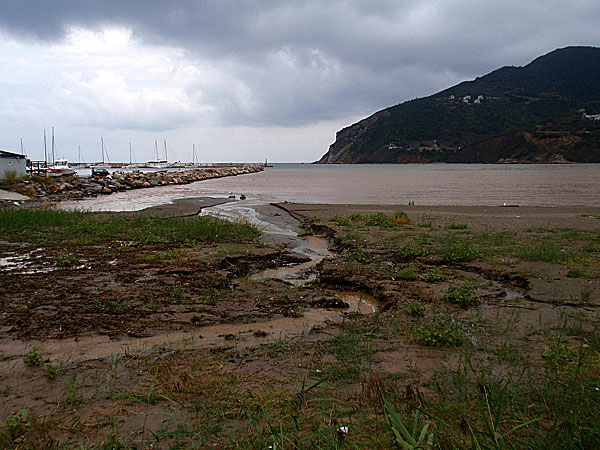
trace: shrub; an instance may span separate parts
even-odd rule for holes
[[[415,340],[420,344],[431,347],[453,347],[463,345],[466,341],[466,337],[460,329],[459,325],[450,316],[440,313],[423,319],[420,325],[415,328],[414,333]]]
[[[463,223],[453,222],[449,224],[448,224],[446,228],[449,229],[463,230],[468,228],[468,224],[467,223]]]
[[[363,214],[359,213],[354,213],[346,217],[352,222],[362,221],[366,220],[366,218]]]
[[[461,285],[454,285],[449,287],[445,292],[444,296],[444,300],[450,303],[456,304],[464,308],[470,306],[475,305],[479,303],[479,297],[473,294],[473,287],[468,283]]]
[[[312,225],[308,224],[309,225],[304,225],[302,229],[298,234],[299,237],[309,236],[313,236],[315,233],[314,229],[313,229]]]
[[[55,262],[58,267],[71,267],[75,265],[80,263],[80,259],[76,256],[69,252],[60,252],[55,258]]]
[[[351,221],[348,217],[334,216],[329,219],[329,220],[334,223],[341,226],[347,226],[351,225],[352,222]]]
[[[446,278],[437,268],[433,267],[428,270],[423,276],[424,281],[429,282],[437,282],[442,281]]]
[[[409,303],[404,307],[404,311],[411,316],[420,317],[424,316],[424,315],[426,311],[426,307],[422,302],[418,301],[413,301]]]
[[[360,249],[356,249],[351,252],[347,254],[346,253],[345,259],[350,262],[356,262],[367,263],[372,261],[372,258],[361,250]]]
[[[391,217],[383,213],[376,213],[368,216],[365,222],[365,225],[372,226],[394,227],[395,223]]]
[[[8,435],[10,439],[14,441],[18,438],[25,434],[31,426],[31,420],[27,416],[27,411],[22,409],[12,413],[6,420],[6,427],[8,431]]]
[[[14,170],[5,170],[4,173],[4,179],[3,181],[8,184],[12,184],[18,182],[21,178],[17,176],[17,172]]]
[[[410,220],[408,216],[404,211],[399,210],[394,213],[394,214],[392,219],[394,223],[399,224],[407,224],[411,221]]]
[[[427,250],[423,247],[415,247],[409,244],[406,244],[401,248],[396,251],[396,255],[397,259],[401,261],[405,261],[413,259],[417,257],[424,256],[427,254]]]
[[[408,266],[400,270],[394,274],[394,278],[404,280],[416,280],[418,277],[413,268],[413,267]]]
[[[28,354],[24,356],[23,360],[26,365],[31,367],[40,365],[42,361],[42,356],[37,353],[37,349],[33,348]]]
[[[48,363],[45,364],[46,372],[46,376],[50,379],[54,379],[58,376],[59,372],[59,369],[48,362]]]

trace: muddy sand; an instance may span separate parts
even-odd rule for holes
[[[600,228],[600,207],[564,206],[548,207],[514,206],[444,206],[368,205],[319,204],[284,203],[280,205],[298,217],[320,217],[328,219],[335,216],[344,216],[357,213],[368,214],[379,212],[383,212],[390,215],[399,210],[406,212],[412,221],[444,224],[454,222],[466,222],[473,230],[507,231],[524,230],[537,227],[554,228],[573,228],[589,230],[594,230]]]
[[[4,429],[0,443],[17,448],[60,444],[72,449],[82,444],[109,447],[119,441],[138,448],[233,446],[240,442],[252,448],[264,448],[260,442],[274,442],[265,421],[284,422],[291,407],[304,437],[311,430],[332,431],[334,439],[340,425],[351,425],[354,434],[345,438],[360,448],[386,448],[393,436],[375,398],[384,391],[401,403],[418,397],[422,405],[432,405],[441,394],[427,383],[458,366],[468,352],[472,367],[488,367],[504,375],[533,365],[532,373],[544,364],[543,354],[551,349],[561,326],[576,323],[586,336],[598,329],[600,301],[600,208],[464,207],[280,204],[251,205],[261,223],[271,224],[256,242],[223,243],[169,242],[132,243],[108,238],[101,243],[21,242],[16,238],[0,241],[0,298],[0,416],[26,425]],[[121,216],[162,218],[192,216],[230,200],[195,197]],[[402,209],[410,220],[393,223],[370,221],[368,216],[381,212],[391,216]],[[313,394],[333,399],[331,404],[312,403],[306,379],[323,383]],[[457,424],[448,442],[468,442],[469,435]],[[428,327],[448,322],[455,328],[427,336]],[[69,267],[58,263],[66,250],[78,261]],[[566,341],[574,349],[579,338],[571,327]],[[370,422],[362,422],[365,410]]]

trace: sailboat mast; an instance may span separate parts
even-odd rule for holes
[[[165,161],[168,162],[167,149],[167,143],[166,139],[164,139],[164,143],[165,157]]]
[[[78,146],[78,161],[80,165],[82,161],[81,154],[81,149],[79,144]]]
[[[157,140],[155,138],[155,150],[156,160],[158,163],[159,159],[158,148],[157,144]]]
[[[55,144],[54,129],[54,125],[52,128],[52,163],[53,167],[55,163]]]
[[[103,137],[101,137],[101,144],[102,160],[102,161],[103,166],[105,162],[104,159],[104,144]]]
[[[129,150],[130,162],[130,166],[132,163],[132,145],[130,141],[129,144]]]
[[[20,145],[21,151],[21,155],[24,155],[24,153],[23,140],[24,139],[20,138]]]
[[[47,165],[47,144],[46,133],[46,129],[44,129],[44,161],[46,167]]]
[[[197,163],[196,159],[197,160],[195,148],[195,144],[193,144],[193,162],[192,160],[193,165],[196,165]]]

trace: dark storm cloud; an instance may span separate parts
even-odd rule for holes
[[[131,28],[135,37],[150,45],[165,45],[183,49],[198,59],[209,62],[238,82],[238,89],[208,89],[200,83],[188,87],[189,94],[213,105],[222,124],[293,125],[365,113],[414,97],[429,94],[466,78],[472,78],[506,64],[521,65],[542,54],[566,45],[600,45],[600,5],[597,0],[495,1],[468,0],[462,1],[375,1],[341,0],[324,2],[320,0],[288,1],[122,1],[1,1],[0,27],[23,38],[52,42],[62,41],[72,27],[96,28],[110,25]]]

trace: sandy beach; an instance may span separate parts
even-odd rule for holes
[[[565,206],[549,207],[542,207],[522,206],[518,207],[488,206],[450,206],[366,205],[358,205],[283,203],[282,206],[295,214],[307,217],[317,216],[327,219],[336,216],[343,216],[357,213],[367,214],[382,212],[390,215],[397,211],[405,211],[412,220],[424,222],[431,221],[436,224],[442,224],[450,222],[467,222],[473,230],[479,230],[512,231],[538,227],[557,228],[571,228],[594,230],[600,228],[600,207]]]

